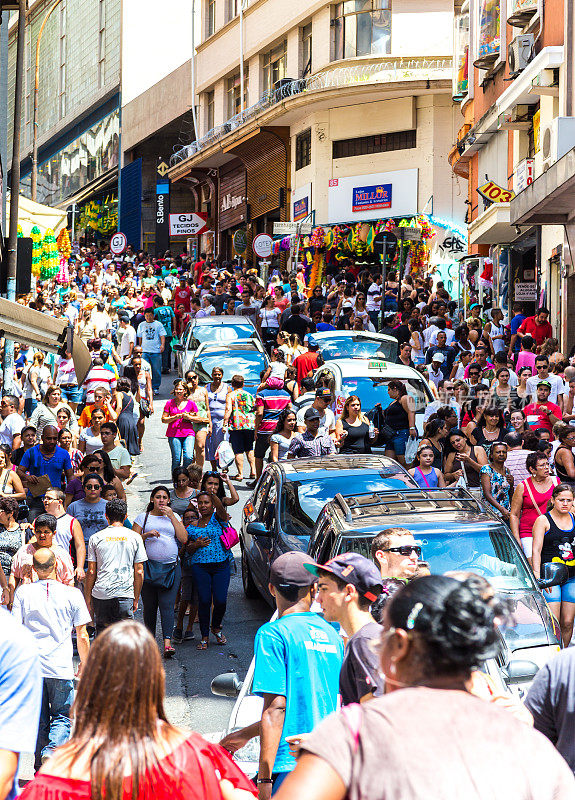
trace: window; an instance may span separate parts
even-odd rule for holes
[[[393,133],[362,137],[336,141],[333,142],[333,159],[378,153],[399,150],[414,148],[416,147],[416,130],[408,130]]]
[[[391,0],[346,0],[346,2],[339,3],[333,7],[332,31],[332,60],[338,60],[368,55],[383,55],[391,53]]]
[[[227,79],[227,113],[228,119],[241,112],[240,89],[241,82],[240,79],[240,73],[232,77]],[[248,76],[247,71],[244,71],[244,109],[247,105],[247,92]]]
[[[206,92],[206,132],[214,128],[214,91]]]
[[[295,161],[295,169],[298,170],[307,166],[311,163],[311,129],[308,129],[296,136]]]
[[[287,57],[287,40],[285,40],[278,45],[263,56],[263,88],[264,92],[271,93],[276,82],[286,77]]]
[[[99,24],[98,47],[98,87],[101,88],[105,83],[105,70],[106,48],[106,44],[105,9],[105,5],[104,0],[99,0]]]
[[[301,62],[301,77],[305,77],[312,73],[312,24],[310,23],[301,28],[301,53],[302,57]]]
[[[216,11],[216,0],[207,0],[207,36],[211,36],[215,33]]]
[[[235,18],[239,13],[242,0],[227,0],[227,20],[229,21]]]

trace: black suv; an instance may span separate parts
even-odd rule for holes
[[[350,495],[344,491],[328,502],[317,519],[308,552],[316,561],[323,563],[343,552],[354,551],[371,559],[371,541],[378,532],[389,527],[404,527],[412,532],[432,573],[442,574],[449,571],[464,570],[483,575],[500,594],[513,601],[513,623],[503,628],[502,632],[513,659],[528,660],[541,667],[559,649],[561,640],[558,626],[550,612],[540,588],[561,582],[560,572],[555,573],[555,565],[546,565],[545,581],[537,582],[523,553],[508,528],[494,512],[464,489],[404,490]]]
[[[406,470],[393,459],[376,455],[334,455],[325,457],[295,459],[268,464],[243,511],[240,535],[243,586],[247,597],[256,597],[259,593],[273,606],[273,601],[268,589],[270,564],[278,555],[291,550],[307,551],[316,519],[327,502],[332,500],[338,492],[373,492],[417,486]]]

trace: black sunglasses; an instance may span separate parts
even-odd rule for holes
[[[387,548],[381,552],[395,552],[400,554],[403,556],[409,556],[414,551],[418,558],[420,558],[422,554],[422,550],[421,546],[413,545],[403,545],[403,546]]]

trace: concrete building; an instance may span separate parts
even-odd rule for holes
[[[460,124],[451,94],[454,0],[370,0],[360,3],[258,0],[204,0],[201,5],[201,31],[195,66],[199,137],[174,153],[169,174],[174,185],[186,181],[192,190],[194,210],[207,212],[210,233],[202,238],[200,248],[228,258],[233,255],[233,233],[245,229],[248,243],[246,257],[251,258],[250,242],[257,232],[273,233],[273,222],[298,220],[313,213],[316,224],[360,221],[385,216],[410,217],[427,210],[444,221],[440,237],[449,238],[450,226],[463,223],[465,188],[451,171],[445,156]],[[390,185],[391,203],[366,205],[353,199],[358,190]]]
[[[469,253],[492,259],[495,302],[511,307],[513,302],[522,302],[528,314],[538,305],[550,306],[550,320],[564,353],[572,345],[569,321],[575,311],[575,284],[570,242],[574,245],[572,220],[575,155],[575,133],[573,41],[574,4],[560,0],[464,0],[456,17],[457,44],[454,95],[461,104],[463,121],[449,159],[456,174],[468,180]],[[472,278],[477,281],[482,264]]]

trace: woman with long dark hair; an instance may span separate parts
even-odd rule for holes
[[[257,794],[255,788],[222,747],[205,741],[199,734],[186,732],[168,722],[164,707],[165,677],[155,640],[142,625],[131,620],[125,620],[107,628],[94,642],[83,670],[73,708],[74,727],[70,740],[58,749],[24,790],[25,800],[72,800],[147,800],[212,800],[221,796],[220,780],[230,781],[233,787]]]
[[[362,411],[360,398],[356,395],[350,395],[345,401],[340,418],[337,420],[335,433],[337,445],[341,454],[363,454],[371,452],[371,445],[377,437],[378,432],[375,428],[370,436],[370,425],[369,421]]]
[[[270,462],[276,462],[287,458],[287,453],[297,425],[297,419],[296,412],[287,406],[280,414],[275,429],[270,438]]]
[[[385,455],[395,459],[402,465],[406,466],[405,454],[406,446],[409,436],[417,437],[417,430],[415,424],[415,415],[412,398],[408,395],[407,389],[403,381],[393,379],[388,382],[387,389],[391,402],[384,412],[385,423],[394,429],[394,435],[386,444]],[[441,470],[441,464],[437,467]]]
[[[494,442],[501,442],[506,432],[506,426],[502,409],[491,405],[484,408],[476,423],[472,423],[470,431],[468,427],[468,436],[473,444],[481,446],[488,455],[491,448]]]
[[[174,626],[174,604],[180,582],[181,574],[178,556],[180,545],[187,544],[188,536],[179,516],[171,510],[169,489],[164,486],[157,486],[152,490],[146,511],[135,518],[132,530],[142,536],[149,560],[144,564],[144,580],[141,592],[143,606],[144,624],[155,637],[158,609],[160,614],[165,659],[171,657],[175,651],[171,643],[171,637]]]
[[[444,452],[445,478],[448,482],[464,479],[466,487],[479,493],[481,485],[480,474],[482,467],[488,463],[487,456],[483,448],[472,444],[461,429],[452,428],[447,435]]]

